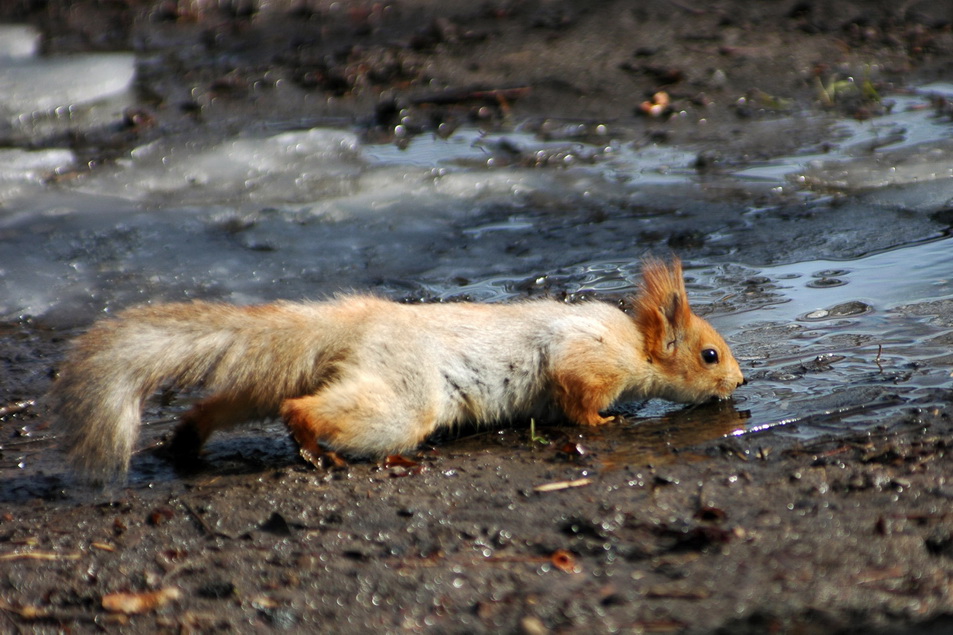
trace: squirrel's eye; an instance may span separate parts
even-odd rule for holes
[[[702,350],[701,355],[704,362],[708,364],[716,364],[719,360],[718,352],[715,349],[709,348]]]

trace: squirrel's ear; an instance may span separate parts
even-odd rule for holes
[[[664,320],[664,339],[663,344],[666,350],[674,350],[683,336],[688,324],[687,303],[679,293],[671,292],[662,305],[657,308]]]
[[[659,307],[666,320],[672,329],[680,327],[682,320],[682,307],[684,306],[681,295],[676,292],[671,292],[663,305]]]
[[[683,280],[680,260],[675,259],[670,267],[657,260],[645,260],[643,267],[643,276],[640,294],[634,304],[635,318],[650,349],[658,353],[672,349],[681,337],[682,333],[689,325],[691,313]]]

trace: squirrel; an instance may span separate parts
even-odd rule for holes
[[[183,416],[170,444],[173,454],[196,454],[212,432],[246,421],[281,416],[304,457],[313,462],[325,451],[380,457],[413,449],[436,430],[463,423],[488,424],[524,417],[563,418],[586,427],[606,424],[614,418],[601,414],[615,402],[657,397],[688,404],[727,398],[745,381],[738,363],[717,330],[690,310],[679,259],[668,265],[656,260],[645,260],[639,292],[623,309],[595,300],[570,304],[547,298],[499,304],[469,303],[404,304],[369,295],[348,295],[321,302],[279,302],[247,306],[200,301],[139,306],[99,321],[75,340],[50,393],[52,410],[73,468],[90,482],[103,482],[126,474],[139,428],[143,401],[161,387],[201,387],[209,394]]]

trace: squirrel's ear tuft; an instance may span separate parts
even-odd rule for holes
[[[635,318],[649,350],[656,353],[661,353],[672,344],[677,344],[683,329],[690,323],[691,313],[683,280],[681,262],[677,258],[669,265],[655,259],[647,259],[643,262],[642,279],[639,295],[633,303]]]

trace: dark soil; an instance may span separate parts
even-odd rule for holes
[[[953,626],[953,421],[943,404],[883,417],[870,410],[868,433],[803,442],[768,431],[731,438],[742,416],[736,408],[711,406],[601,431],[540,427],[543,443],[522,426],[442,438],[406,458],[318,470],[300,460],[280,424],[262,424],[213,439],[200,467],[177,475],[153,450],[169,433],[178,403],[150,410],[130,484],[105,492],[82,489],[64,472],[16,475],[19,457],[55,451],[41,400],[73,332],[50,331],[26,320],[0,330],[0,598],[0,631],[192,631],[273,629],[343,632],[422,630],[445,632],[948,632]],[[251,126],[358,125],[372,140],[391,141],[419,131],[443,132],[463,123],[557,127],[567,122],[625,122],[655,141],[688,142],[711,148],[705,161],[749,161],[820,141],[823,130],[789,123],[780,131],[770,125],[777,115],[833,109],[839,116],[870,117],[883,105],[858,91],[826,104],[817,86],[850,76],[886,95],[914,82],[951,77],[953,2],[558,2],[271,2],[259,12],[256,2],[89,2],[5,2],[0,18],[36,23],[49,53],[113,49],[138,51],[140,105],[115,127],[73,135],[8,143],[73,147],[96,166],[158,135],[228,136]],[[671,97],[671,111],[651,118],[639,106],[661,90]],[[131,616],[112,604],[120,591],[145,603]],[[709,120],[708,132],[678,124],[684,118]],[[938,390],[936,403],[948,404],[951,396]]]

